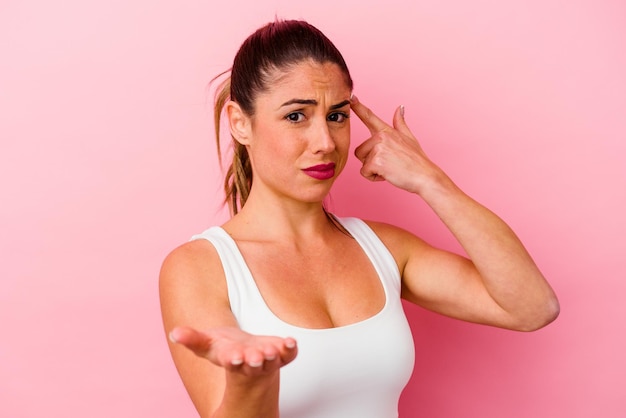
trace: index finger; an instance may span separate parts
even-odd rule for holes
[[[354,112],[365,125],[369,130],[372,135],[376,133],[390,128],[390,126],[376,115],[367,107],[360,102],[357,97],[353,95],[350,102],[351,108]]]

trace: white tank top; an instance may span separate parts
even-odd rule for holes
[[[234,240],[220,227],[213,227],[191,239],[208,239],[217,250],[225,272],[231,309],[241,328],[247,332],[259,335],[270,335],[296,338],[298,345],[298,357],[280,370],[280,418],[398,418],[398,399],[411,375],[414,364],[414,348],[412,336],[401,303],[401,281],[399,271],[392,255],[371,229],[361,220],[354,218],[338,218],[339,221],[361,246],[377,271],[386,295],[386,302],[382,310],[372,317],[350,325],[326,329],[311,329],[294,326],[281,320],[267,306]]]

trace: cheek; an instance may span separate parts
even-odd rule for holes
[[[255,129],[253,136],[253,141],[251,141],[251,153],[254,155],[264,155],[275,153],[280,151],[280,132],[270,126],[260,126]]]
[[[250,158],[252,159],[254,167],[265,172],[276,172],[284,168],[284,164],[278,163],[287,163],[296,159],[301,152],[298,140],[282,127],[276,127],[266,126],[256,131],[250,149]]]
[[[341,151],[346,151],[350,148],[351,130],[350,125],[348,120],[347,124],[340,130],[338,138],[339,138],[338,142],[338,146],[343,150]]]
[[[346,166],[345,165],[349,155],[350,143],[350,131],[349,126],[348,128],[339,133],[336,139],[336,149],[341,158],[342,166]]]

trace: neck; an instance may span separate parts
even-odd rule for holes
[[[327,234],[338,231],[336,227],[325,212],[321,202],[308,202],[292,201],[285,199],[273,199],[265,197],[256,196],[251,193],[244,207],[228,222],[223,226],[231,233],[242,238],[247,237],[265,237],[270,240],[274,239],[299,241],[323,238]]]

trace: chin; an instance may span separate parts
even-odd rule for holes
[[[330,187],[324,187],[325,190],[315,193],[312,189],[310,194],[300,196],[300,200],[307,203],[319,203],[321,204],[328,200],[330,193]]]

